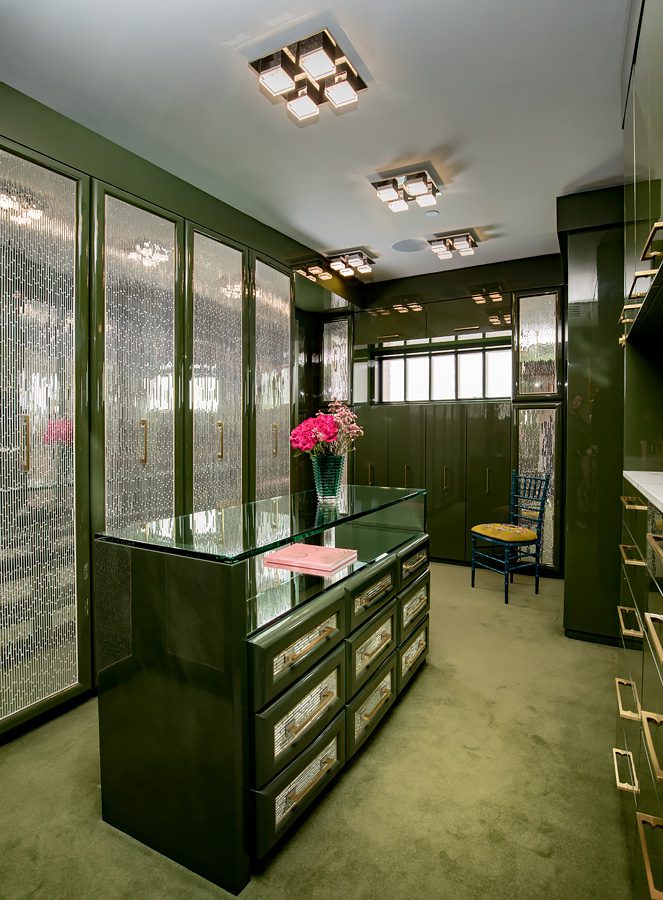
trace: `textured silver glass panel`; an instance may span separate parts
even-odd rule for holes
[[[275,799],[275,822],[277,829],[291,812],[296,808],[324,777],[338,759],[338,737],[336,736],[312,761]]]
[[[289,442],[290,420],[291,320],[290,277],[257,260],[256,264],[255,329],[256,482],[256,500],[284,495],[290,492],[290,446]]]
[[[274,725],[274,755],[275,759],[311,728],[324,714],[332,703],[338,698],[338,669],[335,669],[317,685],[290,711]]]
[[[541,394],[557,394],[557,295],[552,293],[535,296],[519,297],[518,349],[519,391],[520,395]]]
[[[193,305],[193,510],[211,509],[225,503],[242,503],[242,253],[202,234],[194,233],[192,282]]]
[[[367,699],[359,708],[355,714],[355,741],[366,729],[377,714],[378,709],[384,704],[389,696],[393,693],[392,686],[393,672],[390,670],[371,693]]]
[[[338,614],[335,613],[289,646],[273,660],[273,671],[274,677],[294,663],[303,660],[309,653],[314,651],[324,641],[328,640],[334,632],[338,630]]]
[[[553,566],[555,553],[555,502],[557,487],[557,475],[555,461],[556,432],[558,425],[558,408],[538,408],[524,409],[520,407],[517,412],[518,451],[519,471],[526,472],[550,473],[551,477],[544,518],[542,552],[542,563]]]
[[[426,630],[423,628],[408,647],[403,654],[401,662],[401,674],[404,675],[409,671],[426,648]]]
[[[174,513],[174,314],[175,292],[175,225],[169,221],[109,195],[106,200],[105,267],[105,475],[106,525],[111,527],[170,516]]]
[[[77,214],[75,181],[6,152],[0,150],[0,721],[77,684],[78,674],[75,518],[75,385],[74,380]]]
[[[385,621],[376,632],[357,648],[355,655],[355,669],[356,675],[361,674],[373,661],[392,638],[392,617]]]
[[[414,620],[418,614],[426,605],[428,597],[428,585],[424,585],[403,605],[402,616],[402,623],[404,628]]]
[[[335,399],[347,402],[349,398],[349,319],[338,319],[333,321],[324,323],[323,328],[323,374],[322,399],[327,402]]]

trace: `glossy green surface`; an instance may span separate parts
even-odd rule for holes
[[[405,488],[425,488],[425,457],[426,435],[425,406],[415,404],[407,404],[400,406],[394,406],[390,408],[388,416],[388,484]]]
[[[356,484],[389,484],[389,429],[388,424],[389,409],[384,406],[375,406],[363,405],[357,408],[358,422],[364,430],[364,436],[357,440],[355,453],[353,454],[354,480]]]
[[[431,405],[426,408],[426,468],[427,506],[428,511],[427,528],[430,538],[430,553],[433,558],[463,561],[465,557],[466,529],[466,418],[467,404],[451,402]]]

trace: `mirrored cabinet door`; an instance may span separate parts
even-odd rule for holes
[[[176,239],[174,222],[111,195],[105,196],[104,289],[105,346],[104,351],[104,414],[105,510],[107,527],[172,516],[174,511],[174,461]]]
[[[77,471],[87,480],[85,425],[77,418],[76,357],[77,340],[85,349],[85,337],[77,319],[85,305],[78,288],[78,235],[82,233],[77,180],[0,149],[0,731],[69,695],[81,681],[82,654],[79,642],[79,604],[81,589],[76,566],[83,567],[87,552],[87,540],[77,541],[77,529],[87,512],[77,504],[77,489],[84,493],[87,485],[78,486]]]
[[[202,233],[193,232],[191,281],[192,317],[192,359],[191,404],[193,412],[193,510],[204,510],[242,501],[242,458],[243,360],[242,353],[243,253]]]
[[[291,277],[258,260],[255,271],[255,468],[256,477],[255,500],[284,495],[290,491],[290,460],[291,454],[289,442],[291,395]]]

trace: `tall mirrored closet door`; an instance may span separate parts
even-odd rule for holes
[[[80,526],[87,514],[87,476],[86,422],[80,418],[83,392],[78,389],[77,350],[87,352],[84,324],[88,304],[80,289],[80,236],[87,232],[88,181],[57,172],[6,150],[0,150],[0,732],[81,690],[89,679],[89,642],[87,636],[87,583],[80,577],[88,556],[88,541]]]

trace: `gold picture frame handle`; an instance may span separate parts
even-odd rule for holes
[[[21,469],[25,472],[29,472],[31,467],[31,432],[30,415],[25,413],[22,417],[23,421],[21,430],[22,448]]]
[[[644,826],[646,825],[652,828],[659,828],[663,827],[663,819],[645,814],[637,811],[636,815],[638,834],[640,842],[650,896],[654,900],[663,900],[663,891],[657,888],[655,883],[644,830]]]
[[[652,226],[645,243],[640,260],[644,262],[648,260],[656,259],[658,257],[663,256],[663,253],[659,251],[654,251],[650,248],[654,242],[656,234],[663,229],[663,222],[657,220]]]
[[[645,567],[646,563],[642,558],[639,550],[636,545],[619,544],[620,554],[621,554],[624,565]],[[637,556],[629,555],[629,551],[638,555]]]
[[[144,418],[140,420],[140,427],[142,431],[142,454],[140,458],[140,464],[147,467],[148,459],[148,420]]]
[[[329,708],[338,695],[328,687],[320,692],[319,703],[309,712],[305,718],[298,722],[294,721],[290,721],[285,727],[285,731],[290,738],[295,738],[308,728],[311,723],[322,714],[325,710]]]
[[[315,649],[319,645],[328,639],[337,629],[331,626],[327,626],[319,632],[317,636],[296,653],[287,653],[286,660],[289,666],[291,666],[299,662]]]
[[[276,457],[278,456],[278,424],[274,423],[272,424],[273,446],[273,456]]]
[[[620,790],[632,793],[639,793],[639,783],[633,758],[631,751],[613,747],[612,750],[616,787]],[[627,782],[620,779],[618,764],[618,757],[626,758],[632,778],[632,782]]]
[[[618,706],[619,717],[640,722],[641,717],[641,708],[636,685],[634,681],[630,679],[626,679],[619,677],[614,677]],[[634,701],[635,710],[630,710],[625,708],[622,702],[620,689],[620,685],[631,688]]]
[[[223,421],[217,421],[217,428],[219,432],[219,442],[217,454],[217,459],[224,460],[224,425]]]
[[[642,730],[650,761],[657,781],[663,781],[663,770],[660,765],[654,744],[650,726],[650,722],[659,727],[663,722],[663,716],[642,709],[641,714]]]
[[[288,812],[296,806],[306,797],[331,769],[336,762],[336,758],[328,755],[321,760],[319,770],[304,787],[300,791],[294,790],[286,795],[286,801]]]
[[[380,710],[386,703],[392,693],[389,688],[383,687],[380,698],[373,708],[368,712],[363,712],[361,715],[361,719],[364,724],[370,723],[375,717]]]
[[[654,626],[654,622],[663,623],[663,615],[646,612],[645,615],[645,619],[651,642],[653,648],[658,660],[659,666],[663,666],[663,648],[658,634]]]
[[[642,639],[644,636],[642,629],[633,629],[627,628],[624,619],[624,612],[632,612],[637,620],[638,618],[637,610],[633,607],[627,607],[618,605],[617,610],[620,630],[623,637],[628,637]]]

